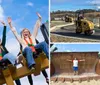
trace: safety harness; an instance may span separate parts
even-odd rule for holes
[[[0,60],[2,60],[2,51],[0,47]]]
[[[30,44],[24,37],[24,39],[27,44],[32,50],[32,52],[36,52],[36,50],[33,43],[31,38],[29,37]]]

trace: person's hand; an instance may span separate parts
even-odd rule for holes
[[[41,16],[38,12],[36,13],[39,18],[39,19],[43,19],[42,18]]]
[[[8,20],[8,24],[11,24],[12,20],[11,17],[8,17],[7,22]]]
[[[85,59],[82,60],[85,61]]]
[[[0,20],[1,23],[5,26],[6,26],[5,22]]]
[[[16,63],[20,64],[23,59],[23,55],[21,53],[18,57],[17,55]]]

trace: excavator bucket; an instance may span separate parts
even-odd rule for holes
[[[98,75],[100,75],[100,59],[99,59],[96,65],[96,66],[95,70]]]
[[[85,59],[85,61],[83,62],[79,62],[79,71],[78,69],[79,73],[79,74],[86,73],[92,73],[90,72],[95,73],[96,70],[97,72],[97,68],[95,71],[96,65],[99,69],[98,72],[99,73],[100,73],[100,69],[99,65],[100,67],[100,63],[97,64],[98,58],[98,52],[55,52],[50,54],[52,54],[52,60],[51,61],[54,66],[54,69],[51,69],[52,72],[55,68],[55,74],[61,75],[62,74],[69,74],[67,73],[72,74],[73,74],[73,70],[72,66],[73,68],[73,63],[68,61],[67,60],[67,59],[72,60],[75,58],[79,59],[77,60]]]

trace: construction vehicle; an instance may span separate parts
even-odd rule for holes
[[[73,22],[73,18],[68,16],[69,15],[65,15],[65,22]]]
[[[85,18],[82,17],[82,15],[79,19],[78,17],[76,21],[75,20],[76,29],[76,33],[79,34],[83,32],[84,32],[85,35],[90,35],[94,34],[95,30],[94,29],[94,23],[93,22],[88,20]]]
[[[19,68],[16,68],[16,66],[14,66],[11,64],[7,63],[6,68],[0,68],[0,85],[7,83],[5,84],[10,85],[14,85],[14,82],[13,81],[23,77],[27,76],[31,74],[34,74],[35,76],[40,75],[40,72],[45,69],[49,67],[49,61],[47,57],[44,53],[45,52],[40,52],[36,58],[35,59],[36,65],[34,70],[30,71],[27,65],[27,64],[26,60],[24,56],[22,56],[22,61],[18,64],[21,64],[23,66]],[[44,37],[48,36],[46,32],[47,31],[42,31],[42,33]],[[45,25],[43,25],[42,24],[41,29],[46,29]],[[45,42],[49,42],[45,39],[47,38],[43,38],[47,41]],[[5,64],[5,60],[4,62],[1,63]]]

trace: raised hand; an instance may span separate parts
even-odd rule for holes
[[[2,23],[5,27],[6,25],[4,21],[0,20],[1,24]]]
[[[10,27],[12,30],[12,26],[13,27],[11,23],[12,21],[11,17],[8,17],[7,20]]]
[[[39,19],[43,19],[42,18],[41,16],[38,12],[36,13],[39,18]]]
[[[11,24],[12,20],[11,17],[8,17],[7,22],[8,20],[8,24]]]

